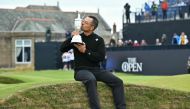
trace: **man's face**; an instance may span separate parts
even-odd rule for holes
[[[93,19],[89,17],[87,17],[83,19],[81,23],[81,30],[85,32],[93,31],[94,29],[94,25],[92,23]]]

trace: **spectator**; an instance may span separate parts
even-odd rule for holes
[[[166,45],[166,41],[167,37],[166,34],[162,34],[161,41],[162,45]]]
[[[179,14],[180,19],[184,19],[184,13],[181,6],[178,8]]]
[[[155,45],[159,46],[162,45],[162,44],[159,39],[160,38],[157,38],[155,44]]]
[[[140,46],[147,46],[147,44],[146,40],[142,39],[144,40],[141,40]]]
[[[188,11],[188,17],[190,17],[190,0],[187,1]]]
[[[51,28],[49,26],[46,31],[46,35],[45,33],[46,38],[46,42],[50,42],[51,40],[52,35]]]
[[[136,22],[140,23],[142,18],[140,17],[142,17],[141,13],[139,13],[135,12],[135,22]]]
[[[144,12],[142,8],[140,14],[141,12],[141,20],[144,20]]]
[[[150,19],[150,15],[151,9],[148,3],[146,1],[144,6],[145,14],[144,12],[145,16],[144,14],[145,18],[146,19]]]
[[[117,43],[118,47],[122,47],[123,45],[124,44],[122,39],[118,39],[118,45]]]
[[[130,38],[127,42],[127,46],[133,46],[133,42]]]
[[[68,51],[70,55],[68,56],[70,56],[69,65],[70,67],[69,68],[73,70],[74,68],[74,56],[73,49],[72,49]]]
[[[158,8],[157,3],[156,5],[154,1],[153,0],[151,8],[152,14],[153,17],[156,18],[156,22],[157,20],[157,14]]]
[[[163,0],[165,1],[162,1],[161,6],[163,15],[163,19],[167,19],[167,16],[168,4],[167,0]]]
[[[127,46],[128,40],[124,40],[123,43],[124,46]]]
[[[137,40],[134,40],[134,42],[133,46],[135,47],[140,46],[140,45]]]
[[[62,55],[63,69],[64,70],[69,70],[69,66],[70,56],[68,55],[71,55],[67,52],[64,52]]]
[[[189,40],[188,42],[187,35],[186,36],[185,32],[182,32],[180,36],[180,45],[184,45],[188,44]]]
[[[174,33],[172,39],[172,45],[179,45],[180,43],[180,37],[181,36],[177,35],[177,33]]]
[[[124,7],[125,9],[126,22],[126,23],[130,23],[130,15],[131,11],[130,10],[130,6],[127,2]]]

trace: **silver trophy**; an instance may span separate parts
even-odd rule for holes
[[[82,19],[80,18],[80,14],[78,11],[78,16],[75,20],[74,22],[75,30],[75,31],[80,32],[81,24]],[[81,37],[78,33],[78,35],[74,35],[72,38],[71,43],[79,43],[83,44],[83,42]]]

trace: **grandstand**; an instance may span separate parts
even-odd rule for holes
[[[130,39],[134,41],[135,40],[141,41],[143,39],[147,40],[148,43],[152,45],[155,44],[155,39],[158,38],[160,39],[163,33],[167,35],[167,43],[165,44],[171,44],[172,37],[173,33],[177,33],[179,35],[182,33],[180,32],[185,32],[189,37],[190,33],[188,29],[190,26],[188,25],[190,21],[190,18],[188,14],[189,13],[188,6],[186,6],[187,0],[168,0],[169,6],[167,13],[167,19],[163,19],[162,16],[162,11],[159,5],[158,11],[157,18],[151,17],[151,13],[150,12],[150,17],[147,19],[146,20],[144,15],[136,15],[135,22],[133,23],[128,24],[124,22],[123,25],[123,36],[124,40],[128,40]],[[140,12],[136,12],[134,13],[138,13]]]
[[[190,43],[188,42],[190,39],[190,30],[189,32],[190,24],[190,16],[184,14],[189,14],[188,6],[183,6],[179,5],[178,1],[169,0],[169,4],[170,6],[168,11],[168,15],[167,19],[162,19],[162,11],[159,7],[157,19],[150,15],[150,19],[137,19],[140,21],[129,23],[123,23],[123,46],[111,47],[107,49],[107,57],[108,55],[107,64],[107,69],[129,73],[133,73],[149,75],[170,75],[183,74],[187,73],[187,61],[190,54],[189,49],[190,51]],[[146,41],[146,45],[140,45],[136,46],[135,42],[141,42],[142,41]],[[173,44],[172,41],[175,38],[179,38],[178,42],[180,43]],[[181,40],[185,40],[188,43],[182,44]],[[156,42],[157,38],[159,40],[159,44],[157,46]],[[174,37],[175,32],[178,36]],[[180,14],[184,15],[184,17],[181,17]],[[181,13],[177,10],[180,9]]]
[[[189,7],[187,6],[188,4],[188,0],[166,0],[168,1],[168,5],[169,7],[167,13],[167,17],[168,19],[166,20],[171,20],[183,18],[187,18],[187,16],[189,12]],[[144,23],[148,22],[161,21],[163,20],[162,13],[161,4],[161,0],[160,2],[156,2],[158,6],[158,10],[157,13],[156,18],[151,17],[151,9],[148,11],[150,11],[147,16],[147,11],[145,15],[145,9],[141,8],[143,9],[138,9],[134,12],[130,13],[132,14],[130,15],[135,17],[135,21],[136,23],[139,22]],[[148,3],[149,7],[151,7],[152,3],[150,0]],[[125,22],[124,20],[123,22]]]

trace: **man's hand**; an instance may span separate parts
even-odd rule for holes
[[[86,49],[86,47],[85,43],[82,44],[78,43],[73,45],[82,53],[85,53]]]

